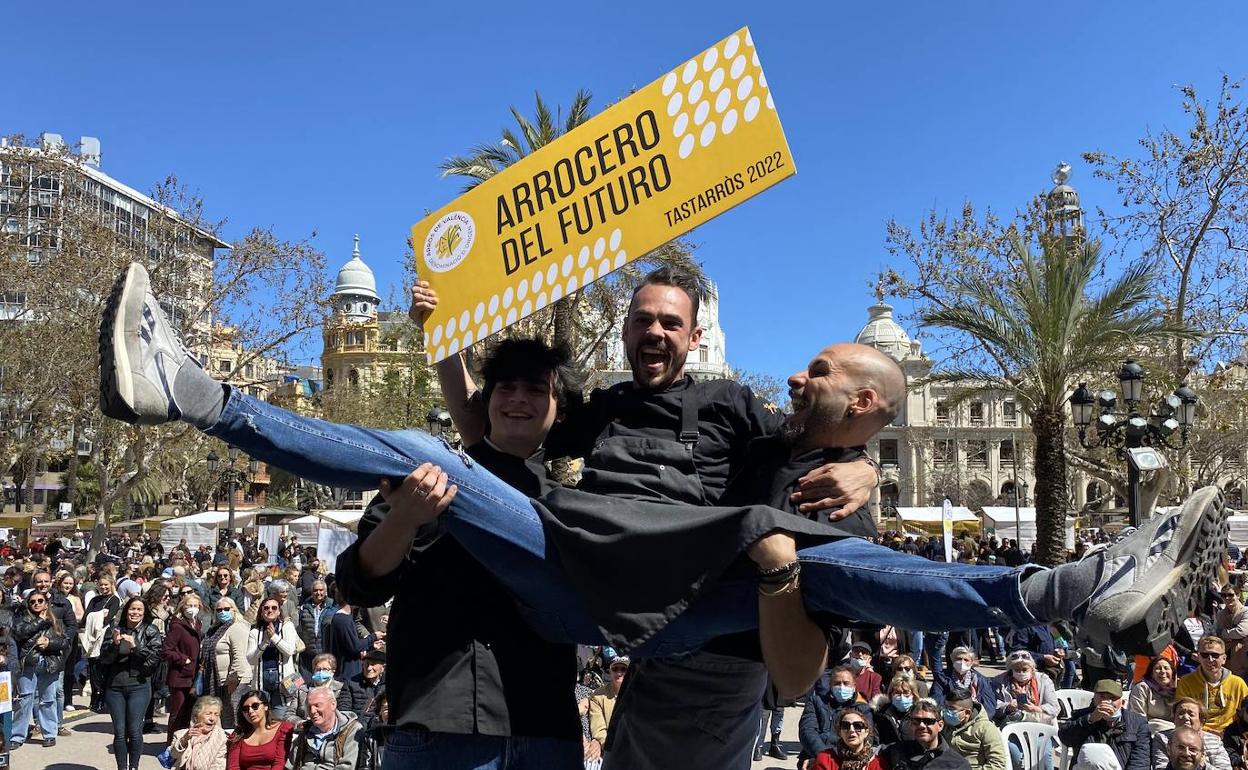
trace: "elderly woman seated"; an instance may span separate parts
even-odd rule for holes
[[[169,746],[174,769],[193,770],[226,770],[227,736],[221,726],[222,701],[214,696],[201,696],[195,701],[191,715],[191,727],[177,730],[174,734]]]
[[[336,701],[344,684],[335,678],[337,662],[334,655],[327,653],[323,653],[313,657],[311,680],[299,687],[296,698],[295,718],[293,721],[299,722],[309,718],[308,701],[309,692],[316,687],[326,686],[330,688]]]

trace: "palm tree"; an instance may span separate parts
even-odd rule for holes
[[[1105,271],[1098,243],[1077,241],[1069,245],[1058,238],[1041,238],[1041,254],[1037,257],[1020,237],[1011,241],[1013,269],[1001,286],[962,280],[958,282],[959,296],[949,305],[920,313],[923,325],[961,331],[980,344],[990,363],[940,371],[935,377],[943,381],[972,380],[986,388],[1011,392],[1030,419],[1036,447],[1035,463],[1037,519],[1037,538],[1032,560],[1046,565],[1064,561],[1064,521],[1068,506],[1065,445],[1066,417],[1065,403],[1077,379],[1116,365],[1136,349],[1199,335],[1166,319],[1163,309],[1150,305],[1156,278],[1155,262],[1138,261],[1097,294],[1092,283]]]
[[[643,275],[661,265],[676,267],[693,276],[707,289],[709,285],[687,242],[678,239],[667,243],[636,259],[615,272],[608,281],[598,281],[587,289],[574,292],[529,317],[529,322],[514,328],[517,334],[548,336],[554,342],[567,345],[580,365],[587,364],[604,336],[615,324],[622,291],[629,291]],[[443,177],[454,176],[467,179],[466,190],[471,189],[582,124],[590,117],[591,93],[581,88],[575,95],[565,117],[559,107],[553,113],[539,92],[535,94],[534,119],[529,119],[515,106],[509,107],[519,132],[504,128],[497,144],[477,144],[467,154],[447,158],[439,164]]]

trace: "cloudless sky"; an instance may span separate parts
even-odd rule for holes
[[[750,25],[799,174],[691,233],[702,262],[719,285],[729,361],[738,367],[785,377],[827,342],[852,338],[865,321],[875,275],[886,263],[883,226],[890,216],[914,224],[932,207],[956,215],[965,199],[1009,213],[1051,185],[1049,174],[1059,160],[1070,161],[1086,208],[1116,204],[1111,188],[1093,179],[1078,155],[1091,148],[1130,154],[1145,130],[1184,126],[1175,84],[1191,82],[1212,98],[1221,73],[1248,77],[1248,4],[1240,2],[1111,2],[1052,4],[991,2],[737,2],[349,3],[222,0],[214,3],[131,2],[121,6],[15,4],[5,9],[5,59],[10,65],[0,109],[0,134],[57,132],[73,143],[83,134],[101,138],[104,171],[142,191],[172,173],[205,197],[209,219],[228,218],[225,239],[239,237],[254,225],[273,226],[281,237],[296,239],[314,231],[333,271],[349,258],[354,232],[385,296],[401,281],[405,238],[413,222],[457,196],[464,183],[438,177],[438,160],[497,137],[512,104],[531,115],[534,90],[562,105],[582,86],[593,92],[595,111],[652,80],[736,29]]]

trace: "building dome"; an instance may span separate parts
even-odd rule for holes
[[[911,352],[911,341],[905,331],[893,318],[893,307],[881,301],[869,308],[869,321],[861,330],[855,339],[856,343],[872,346],[900,362]]]
[[[334,295],[352,295],[371,299],[375,304],[381,299],[377,293],[375,276],[372,271],[360,258],[359,245],[359,237],[357,233],[354,239],[354,248],[352,258],[345,264],[339,270],[334,291]]]

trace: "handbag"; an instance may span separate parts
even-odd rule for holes
[[[296,673],[292,673],[281,678],[281,689],[286,698],[290,699],[295,697],[299,691],[305,684],[304,680],[300,674]]]
[[[166,770],[171,770],[174,766],[174,760],[170,747],[166,747],[156,758],[159,764]]]

